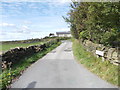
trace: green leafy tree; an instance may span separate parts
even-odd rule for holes
[[[71,10],[68,12],[68,16],[66,19],[64,16],[65,21],[69,23],[73,37],[77,39],[87,39],[92,41],[96,43],[101,43],[107,45],[113,45],[113,41],[119,43],[120,41],[120,30],[119,32],[120,26],[119,22],[120,18],[120,3],[118,2],[88,2],[74,3],[74,2],[69,6],[71,6]]]

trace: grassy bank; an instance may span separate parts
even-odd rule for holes
[[[97,58],[91,54],[92,53],[86,51],[84,47],[83,49],[83,46],[78,42],[80,41],[74,40],[73,41],[73,51],[74,55],[78,61],[79,62],[82,64],[88,69],[92,72],[96,74],[104,80],[108,81],[110,83],[115,85],[120,86],[119,82],[118,81],[118,74],[119,76],[118,71],[118,66],[116,66],[112,64],[108,61],[106,61],[102,62],[101,58]],[[119,77],[120,79],[120,76]]]
[[[17,64],[14,65],[14,67],[13,65],[11,69],[3,71],[1,75],[0,76],[0,82],[2,82],[1,86],[0,87],[5,88],[9,86],[7,85],[10,85],[13,79],[14,79],[20,75],[21,75],[24,70],[33,63],[37,61],[37,60],[41,58],[49,52],[61,44],[59,41],[57,44],[54,44],[50,46],[51,47],[44,49],[46,50],[40,51],[40,52],[33,55],[25,58],[25,59],[21,61]]]

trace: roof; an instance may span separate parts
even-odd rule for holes
[[[69,30],[68,32],[56,32],[56,34],[71,34]]]

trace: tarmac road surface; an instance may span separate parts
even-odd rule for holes
[[[63,41],[62,44],[52,51],[42,58],[40,59],[29,67],[20,77],[20,78],[11,85],[12,88],[118,88],[114,86],[101,79],[97,76],[89,71],[84,67],[80,64],[78,64],[74,58],[72,50],[72,42],[68,41]]]

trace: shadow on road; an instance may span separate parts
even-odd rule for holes
[[[35,82],[28,83],[30,84],[25,88],[34,88],[37,82],[33,81]]]

